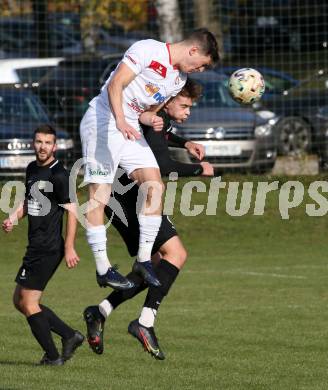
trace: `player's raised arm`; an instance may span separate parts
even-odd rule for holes
[[[136,75],[125,63],[121,63],[118,67],[110,81],[107,88],[108,92],[109,102],[116,121],[116,126],[122,133],[124,137],[132,140],[136,139],[140,139],[141,136],[139,132],[130,125],[126,121],[123,110],[123,100],[122,93],[124,88],[132,82]]]
[[[15,223],[19,220],[23,218],[27,215],[27,203],[26,198],[24,201],[20,203],[16,210],[11,214],[10,214],[8,218],[3,221],[2,225],[2,229],[7,233],[11,232],[13,229]]]

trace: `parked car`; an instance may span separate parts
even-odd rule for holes
[[[10,59],[0,60],[0,84],[4,84],[27,83],[27,84],[38,83],[39,80],[46,75],[46,73],[58,65],[63,58],[61,57],[55,57],[53,58],[30,58]]]
[[[295,79],[288,73],[276,70],[269,67],[255,67],[264,77],[266,89],[262,99],[267,100],[272,98],[275,96],[280,95],[286,91],[296,87],[300,84],[300,81]],[[229,77],[232,73],[240,68],[236,66],[226,66],[224,67],[217,67],[215,70],[220,73],[224,74]]]
[[[37,37],[37,31],[35,21],[28,17],[23,19],[24,18],[0,18],[0,49],[6,53],[9,58],[17,57],[22,58],[34,58],[38,56],[37,45],[36,47]],[[49,50],[51,56],[64,56],[81,54],[82,50],[82,45],[80,41],[75,40],[73,36],[68,31],[61,28],[54,24],[50,23],[49,26]]]
[[[279,119],[274,113],[266,110],[256,112],[253,108],[239,105],[230,96],[226,87],[227,77],[214,71],[205,71],[207,72],[191,75],[192,78],[203,85],[203,95],[199,102],[193,108],[190,117],[186,123],[174,125],[176,133],[188,139],[204,145],[206,153],[206,160],[212,163],[216,168],[260,172],[270,171],[274,165],[277,153],[277,146],[274,127]],[[171,153],[173,159],[190,163],[196,161],[184,149],[172,148]]]
[[[14,176],[24,174],[26,168],[29,163],[35,159],[34,151],[32,145],[33,132],[40,124],[51,123],[51,121],[38,97],[34,95],[31,91],[21,88],[15,88],[12,86],[0,86],[0,176]],[[56,128],[57,134],[57,145],[58,149],[56,153],[57,157],[68,167],[72,164],[73,151],[74,145],[73,141],[66,131]]]
[[[279,153],[283,155],[295,155],[310,152],[318,153],[322,165],[327,164],[328,158],[327,152],[328,120],[328,90],[323,89],[309,89],[309,84],[305,83],[289,91],[288,94],[264,102],[258,106],[260,110],[266,109],[273,110],[281,117],[276,126]]]
[[[312,0],[311,5],[308,1],[288,0],[279,1],[257,0],[248,5],[245,1],[244,4],[235,5],[234,15],[230,22],[230,31],[232,51],[242,53],[247,55],[250,51],[254,54],[261,54],[267,51],[313,51],[324,49],[328,34],[328,12],[327,14],[328,7],[327,3],[320,0]]]
[[[117,55],[93,56],[80,56],[71,58],[60,62],[58,66],[48,73],[44,78],[40,80],[37,91],[41,99],[51,113],[56,122],[70,133],[74,139],[76,146],[76,157],[78,157],[80,140],[79,133],[79,125],[82,117],[88,106],[89,101],[99,93],[101,87],[110,74],[115,68],[122,57],[122,53]]]

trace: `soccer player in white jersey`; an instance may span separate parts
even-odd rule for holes
[[[138,117],[145,111],[143,122],[153,127],[155,131],[161,131],[164,121],[155,114],[171,96],[175,96],[183,88],[188,73],[201,72],[218,61],[218,47],[214,35],[206,29],[199,29],[190,34],[185,40],[172,44],[164,43],[149,39],[136,42],[127,51],[122,60],[101,89],[101,93],[92,100],[81,122],[80,128],[83,156],[86,162],[84,181],[89,184],[89,207],[86,215],[87,223],[86,237],[95,258],[98,284],[102,287],[109,286],[118,290],[130,289],[134,285],[119,273],[109,262],[106,247],[106,229],[104,225],[104,208],[109,200],[112,185],[119,163],[131,179],[137,181],[143,192],[145,201],[138,215],[140,234],[138,255],[133,267],[150,285],[156,286],[160,284],[152,268],[151,261],[151,251],[161,223],[161,199],[163,186],[157,162],[141,132]]]

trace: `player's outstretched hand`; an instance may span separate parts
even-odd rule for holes
[[[119,122],[120,121],[116,121],[116,125],[123,135],[125,139],[128,139],[133,141],[141,138],[141,134],[125,121]]]
[[[187,143],[186,141],[185,147],[191,155],[195,157],[200,160],[201,160],[204,158],[205,154],[205,149],[203,145],[188,141]]]
[[[4,232],[8,233],[12,231],[14,226],[14,225],[11,219],[9,218],[8,218],[4,220],[2,224],[2,228],[4,231]]]
[[[151,119],[151,123],[155,132],[156,130],[157,132],[162,131],[164,124],[164,122],[162,118],[156,115],[154,115]]]
[[[68,268],[72,268],[76,267],[80,259],[76,252],[74,248],[65,248],[65,258],[66,264]]]
[[[201,175],[204,176],[214,176],[214,169],[212,165],[210,163],[206,162],[202,162],[200,163],[203,169],[203,171]]]

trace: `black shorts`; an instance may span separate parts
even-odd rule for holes
[[[136,213],[132,216],[129,215],[127,219],[128,223],[127,227],[116,215],[113,217],[112,224],[116,229],[119,233],[123,239],[127,247],[130,256],[135,257],[137,254],[139,247],[139,223]],[[161,246],[171,238],[178,235],[178,234],[173,224],[170,220],[168,216],[163,215],[161,225],[157,236],[153,245],[152,254],[154,254],[159,250]],[[109,208],[106,213],[107,217],[109,213]]]
[[[57,252],[53,252],[49,254],[33,254],[27,253],[23,259],[23,263],[18,272],[15,280],[20,286],[35,290],[43,291],[50,279],[57,269],[63,257],[63,251],[59,251]]]

